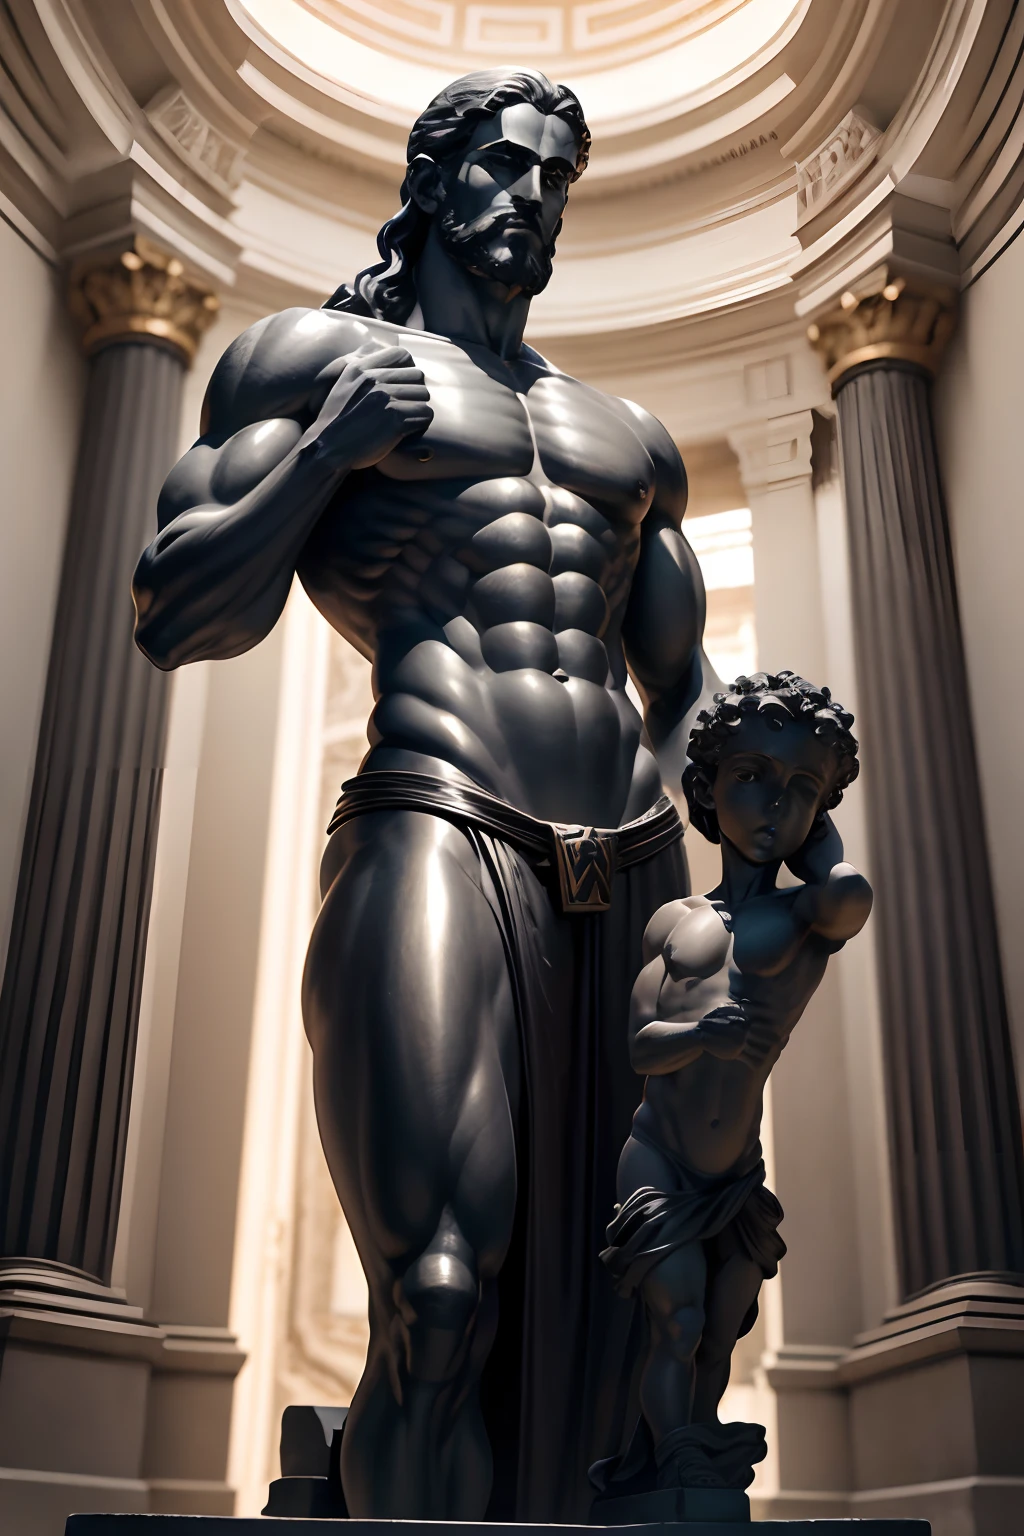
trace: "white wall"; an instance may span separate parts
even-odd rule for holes
[[[1020,357],[1024,351],[1024,240],[1013,244],[965,294],[959,328],[936,388],[936,424],[954,549],[983,798],[1019,1083],[1024,1083],[1024,947],[1019,940],[1024,913],[1024,828],[1020,798],[1024,759],[1024,733],[1019,700],[1024,638],[1024,485],[1022,454]]]
[[[77,449],[86,367],[65,307],[61,281],[51,267],[6,224],[0,220],[0,271],[3,277],[0,324],[0,463],[3,483],[0,498],[0,830],[0,967],[5,959],[32,778],[67,515]]]

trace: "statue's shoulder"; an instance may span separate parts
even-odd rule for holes
[[[657,494],[656,506],[679,526],[685,513],[688,496],[688,482],[682,457],[671,435],[658,419],[644,408],[629,399],[616,399],[616,404],[631,422],[655,466]]]
[[[303,407],[317,375],[330,361],[354,351],[375,337],[381,325],[343,312],[295,307],[261,319],[244,331],[230,344],[213,373],[204,403],[202,432],[231,434],[255,422],[297,414]]]
[[[666,952],[672,935],[682,921],[689,918],[695,911],[713,906],[704,895],[692,895],[667,902],[657,909],[647,924],[643,938],[643,958],[645,964]]]

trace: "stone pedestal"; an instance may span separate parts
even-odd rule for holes
[[[824,1520],[812,1521],[716,1522],[702,1520],[638,1525],[629,1528],[640,1536],[931,1536],[928,1521],[913,1519]],[[399,1536],[413,1524],[418,1536],[592,1536],[593,1531],[622,1531],[622,1527],[602,1526],[441,1522],[437,1521],[340,1520],[312,1519],[290,1519],[288,1536]],[[197,1520],[179,1516],[81,1515],[69,1518],[64,1536],[267,1536],[268,1524],[259,1518],[229,1520],[212,1517]]]

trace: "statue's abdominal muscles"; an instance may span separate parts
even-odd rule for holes
[[[573,381],[533,369],[522,394],[481,370],[459,349],[438,339],[401,335],[423,369],[435,415],[425,436],[401,446],[376,468],[350,477],[336,508],[329,508],[299,568],[312,596],[334,625],[376,657],[377,704],[369,727],[374,767],[402,766],[402,752],[439,759],[537,815],[560,819],[561,796],[579,806],[581,778],[589,783],[590,815],[603,825],[620,819],[637,769],[641,721],[625,695],[619,631],[639,546],[640,523],[653,495],[653,465],[639,437],[599,397]]]

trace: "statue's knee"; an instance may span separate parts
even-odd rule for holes
[[[480,1288],[472,1251],[463,1242],[458,1245],[464,1252],[452,1251],[452,1244],[429,1249],[406,1271],[397,1288],[398,1309],[404,1337],[406,1367],[412,1379],[439,1382],[450,1378],[460,1365],[467,1349],[480,1298]]]
[[[671,1352],[679,1358],[690,1359],[696,1352],[701,1343],[705,1325],[705,1314],[702,1307],[693,1305],[676,1308],[660,1322],[660,1330]]]

